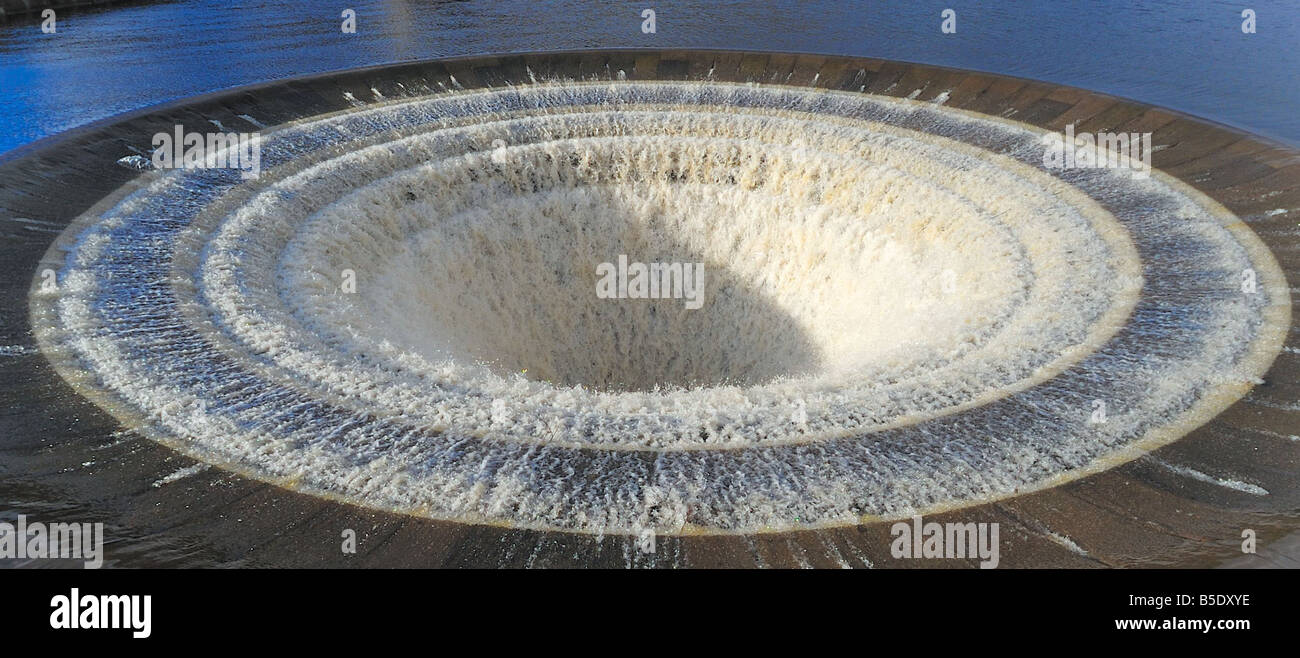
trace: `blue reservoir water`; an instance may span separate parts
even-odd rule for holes
[[[513,51],[602,47],[736,48],[872,56],[1008,74],[1093,89],[1205,117],[1295,145],[1300,145],[1297,81],[1300,76],[1300,5],[1293,0],[1126,0],[1071,2],[1064,0],[880,0],[840,2],[821,0],[676,0],[672,2],[588,0],[470,0],[458,1],[348,0],[337,3],[278,0],[235,3],[216,0],[177,0],[62,13],[55,34],[43,34],[37,16],[0,25],[0,152],[108,116],[173,99],[254,82],[344,68],[442,56]],[[349,6],[357,12],[357,34],[342,34],[340,12]],[[956,34],[941,33],[941,12],[950,7],[956,14]],[[658,32],[643,34],[641,11],[654,6]],[[1247,5],[1256,12],[1256,33],[1242,33],[1242,11]]]

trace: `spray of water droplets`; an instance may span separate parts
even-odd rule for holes
[[[154,172],[71,226],[55,248],[65,252],[57,292],[33,292],[33,316],[43,348],[69,380],[132,427],[200,459],[300,491],[433,518],[596,533],[747,532],[842,524],[967,504],[1040,488],[1112,465],[1184,434],[1244,394],[1276,355],[1287,297],[1272,255],[1225,209],[1160,172],[1142,181],[1125,170],[1050,171],[1042,166],[1042,132],[1022,124],[914,101],[777,86],[623,82],[547,83],[401,99],[281,126],[261,135],[263,175],[250,181],[227,169]],[[639,262],[703,263],[703,307],[690,310],[681,299],[605,299],[596,295],[597,266],[624,254]],[[1260,274],[1259,291],[1244,295],[1237,283],[1246,268]]]

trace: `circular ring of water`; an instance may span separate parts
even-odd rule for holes
[[[741,531],[843,523],[995,498],[1079,476],[1178,436],[1244,392],[1277,352],[1276,299],[1233,295],[1237,272],[1253,267],[1267,283],[1281,279],[1275,263],[1218,205],[1164,175],[1137,182],[1126,171],[1049,172],[1036,165],[1042,133],[1027,126],[919,103],[776,87],[620,83],[544,85],[410,101],[319,119],[266,134],[262,149],[274,167],[256,185],[216,171],[170,172],[108,212],[85,217],[49,323],[36,323],[44,342],[67,346],[123,412],[171,446],[296,489],[438,518],[584,531]],[[812,373],[756,368],[787,377],[732,386],[619,392],[509,377],[474,353],[421,348],[410,330],[376,336],[356,322],[389,308],[385,327],[408,315],[422,288],[395,286],[358,304],[336,292],[328,274],[373,254],[435,278],[466,264],[409,265],[466,251],[465,230],[510,227],[487,241],[494,246],[543,222],[509,221],[533,210],[576,207],[591,211],[622,204],[625,225],[689,245],[661,252],[694,255],[753,289],[732,315],[752,318],[761,299],[815,338]],[[879,301],[901,284],[918,284],[894,298],[933,301],[936,264],[956,264],[969,287],[955,324],[968,331],[914,342],[915,352],[853,350],[872,336],[845,330],[892,305]],[[893,274],[840,317],[827,317],[825,301],[847,300],[882,252],[908,252],[921,255],[889,261]],[[829,264],[820,281],[798,281],[806,266],[781,270],[781,256]],[[779,235],[839,240],[801,253],[781,248]],[[1089,422],[1094,399],[1122,401],[1101,427]],[[747,269],[739,262],[758,243],[779,256]],[[454,298],[417,327],[440,333]],[[699,209],[727,210],[740,220],[720,224],[700,221]],[[542,242],[559,245],[589,224],[572,222]],[[514,271],[479,262],[470,270],[499,279]],[[735,323],[721,321],[713,345],[736,339]],[[458,336],[493,329],[484,313]],[[926,327],[914,319],[894,326],[891,337]],[[771,231],[748,244],[743,226]],[[530,308],[519,287],[503,297]],[[551,260],[575,260],[580,253],[561,249]],[[383,245],[374,251],[346,252],[355,244]]]

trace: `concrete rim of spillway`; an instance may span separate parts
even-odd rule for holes
[[[379,102],[401,102],[405,83],[453,78],[466,89],[499,88],[510,82],[527,83],[531,74],[551,78],[762,83],[898,97],[924,104],[945,93],[942,104],[949,109],[1056,130],[1070,121],[1095,131],[1148,128],[1166,148],[1155,154],[1155,171],[1194,190],[1226,217],[1243,219],[1227,226],[1262,262],[1281,260],[1273,280],[1263,267],[1261,285],[1289,291],[1284,277],[1294,277],[1294,266],[1284,255],[1294,249],[1295,231],[1285,231],[1295,210],[1286,208],[1300,185],[1294,149],[1184,115],[1086,91],[993,75],[870,59],[721,51],[611,50],[470,57],[372,67],[261,84],[174,102],[98,122],[11,152],[0,163],[10,184],[0,193],[0,209],[9,217],[38,222],[35,226],[64,226],[87,211],[100,210],[133,189],[134,173],[114,163],[163,125],[216,120],[227,126],[240,125],[237,117],[258,117],[260,123],[275,125],[352,110],[368,92]],[[1072,470],[1038,486],[992,499],[959,503],[956,508],[1023,509],[1068,483],[1079,490],[1098,480],[1134,474],[1157,483],[1149,497],[1159,499],[1190,482],[1190,498],[1204,498],[1231,510],[1224,516],[1293,509],[1298,492],[1277,474],[1275,464],[1295,464],[1295,413],[1286,402],[1295,383],[1293,350],[1283,347],[1291,325],[1288,299],[1271,311],[1273,328],[1262,333],[1252,357],[1267,384],[1254,390],[1211,395],[1204,412],[1088,467]],[[1222,454],[1227,436],[1254,431],[1256,443],[1276,434],[1277,446],[1259,452],[1253,467],[1234,454],[1232,470],[1216,472],[1214,462],[1196,454]],[[31,230],[22,251],[24,267],[11,269],[19,280],[38,271],[42,239],[51,250],[54,236],[49,230]],[[36,352],[29,329],[8,322],[8,343]],[[1186,446],[1192,455],[1185,463],[1150,452],[1165,445]],[[1060,526],[1018,513],[1011,515],[1050,538]],[[36,371],[17,359],[5,359],[5,367],[16,380],[31,379]],[[10,281],[10,303],[25,296],[32,279]],[[1241,481],[1258,482],[1266,497],[1223,486]],[[818,528],[800,527],[766,532],[778,535],[798,535]],[[911,515],[907,513],[863,518],[846,526]],[[39,402],[57,416],[61,398]],[[1254,416],[1255,429],[1226,420]],[[78,378],[55,358],[55,365],[69,381]],[[939,517],[949,506],[939,505],[921,511]],[[102,398],[95,401],[108,410],[115,407]],[[59,185],[59,195],[49,196],[50,185]]]

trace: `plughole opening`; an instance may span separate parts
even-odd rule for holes
[[[1202,390],[1242,392],[1222,377],[1254,377],[1263,369],[1236,370],[1236,346],[1252,338],[1260,304],[1207,296],[1197,302],[1215,322],[1171,329],[1149,307],[1172,300],[1139,298],[1138,276],[1160,283],[1203,267],[1231,273],[1256,262],[1243,257],[1220,217],[1194,205],[1138,222],[1127,207],[1110,212],[1096,203],[1188,198],[1184,189],[1111,177],[1084,177],[1072,188],[1018,156],[1038,148],[1037,133],[1000,122],[901,101],[723,85],[660,85],[691,104],[708,94],[747,102],[771,116],[702,121],[695,113],[624,113],[625,99],[646,92],[636,85],[567,85],[440,98],[288,128],[276,143],[334,144],[339,136],[379,135],[404,122],[484,111],[485,125],[414,133],[277,168],[235,211],[190,212],[223,193],[198,176],[162,181],[75,230],[60,291],[49,298],[59,325],[45,330],[42,347],[75,350],[85,387],[110,392],[141,412],[129,420],[210,464],[235,463],[279,486],[426,517],[576,531],[744,531],[858,522],[865,514],[896,516],[1048,485],[1153,444],[1137,432],[1149,427],[1181,434]],[[719,266],[780,308],[819,351],[822,374],[860,356],[850,381],[798,380],[781,385],[649,393],[582,391],[487,372],[466,355],[444,358],[385,328],[412,309],[403,285],[378,285],[402,253],[419,253],[426,235],[454,236],[456,223],[543,233],[540,222],[514,222],[513,202],[604,185],[633,195],[633,221],[647,198],[678,209],[695,186],[753,195],[726,208],[780,210],[759,221],[727,221],[655,231],[671,249]],[[585,90],[613,98],[601,117],[617,148],[563,138],[585,127],[539,110],[516,120],[484,109],[517,107],[519,97],[563,104]],[[905,301],[929,299],[914,280],[941,288],[950,269],[964,307],[997,319],[948,343],[944,312],[919,322]],[[893,255],[894,268],[917,256],[944,269],[858,283]],[[461,255],[437,250],[443,266],[418,259],[398,271],[418,288]],[[911,330],[916,351],[863,350],[890,325]],[[1189,241],[1207,248],[1140,263],[1138,248]],[[1131,392],[1102,425],[1089,420],[1101,390]],[[879,121],[822,122],[784,111],[801,106]],[[840,303],[844,289],[887,300],[894,284],[904,287],[895,304]],[[969,339],[977,346],[936,366],[911,355],[926,349],[941,356]],[[582,178],[559,164],[588,154],[602,176]],[[712,174],[684,177],[659,161],[675,158]],[[890,322],[868,323],[864,314],[831,316],[835,308],[871,308]],[[801,282],[781,276],[790,262],[824,277]],[[467,153],[496,139],[516,137],[501,152]],[[650,123],[677,136],[657,142],[644,136]],[[343,270],[354,273],[355,293],[340,291]],[[792,147],[796,139],[817,132],[807,151]],[[622,207],[604,198],[599,216]],[[754,139],[737,145],[735,127]],[[159,306],[174,295],[180,310]]]
[[[322,281],[351,270],[365,294],[343,295],[325,289],[300,298],[321,334],[416,353],[431,363],[479,364],[500,375],[612,392],[766,384],[780,379],[882,371],[967,350],[1017,297],[1018,276],[1015,247],[973,210],[922,189],[901,173],[882,168],[876,174],[894,178],[890,195],[874,200],[838,191],[834,163],[816,152],[762,154],[676,146],[664,139],[631,138],[618,140],[576,140],[500,150],[487,156],[416,168],[354,192],[311,221],[286,270],[314,272]],[[784,157],[786,174],[768,183],[745,170]]]

